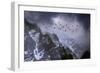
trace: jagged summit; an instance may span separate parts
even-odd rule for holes
[[[25,23],[24,40],[24,59],[25,63],[27,61],[38,61],[53,60],[62,60],[69,59],[73,59],[82,58],[78,56],[78,52],[76,51],[72,45],[74,44],[72,43],[71,45],[69,42],[69,45],[63,44],[63,43],[59,41],[59,36],[58,38],[57,34],[53,33],[45,32],[45,35],[44,32],[42,32],[39,26],[35,23],[29,23],[25,18],[24,23]],[[76,46],[75,48],[77,48]],[[73,40],[72,41],[73,43]]]

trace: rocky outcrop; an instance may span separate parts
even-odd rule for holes
[[[44,32],[43,34],[41,30],[36,23],[30,23],[26,20],[23,21],[25,21],[24,24],[25,22],[24,37],[24,59],[25,63],[27,61],[39,61],[54,60],[61,60],[70,59],[74,59],[79,58],[77,55],[70,46],[63,45],[59,40],[59,39],[56,34],[47,32],[46,31],[44,35]]]

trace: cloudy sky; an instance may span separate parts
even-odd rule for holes
[[[35,23],[41,28],[42,32],[46,33],[45,32],[53,33],[57,34],[57,35],[59,38],[60,42],[64,43],[65,44],[69,41],[67,41],[70,37],[70,39],[74,39],[75,41],[79,43],[83,46],[89,46],[90,42],[90,14],[86,14],[72,13],[66,13],[50,12],[45,12],[29,11],[25,11],[24,14],[24,18],[26,19],[31,23]]]

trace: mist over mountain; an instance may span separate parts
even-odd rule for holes
[[[30,61],[51,60],[55,60],[72,59],[77,59],[86,58],[90,58],[90,14],[68,13],[45,12],[29,11],[25,11],[24,14],[24,23],[25,27],[24,32],[24,60],[26,61]]]

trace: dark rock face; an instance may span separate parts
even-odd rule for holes
[[[25,62],[30,61],[39,61],[54,60],[60,60],[73,59],[77,58],[75,53],[71,50],[70,51],[70,47],[66,46],[63,45],[59,40],[59,39],[56,34],[52,34],[48,32],[44,34],[43,34],[41,30],[35,23],[33,24],[29,23],[27,20],[23,20],[25,21],[24,24],[25,22],[24,37],[24,60]],[[84,56],[84,54],[82,58],[86,57]]]
[[[28,34],[27,37],[25,40],[24,47],[25,47],[24,50],[24,60],[27,61],[31,61],[33,58],[33,49],[34,49],[36,45],[35,41],[30,41],[32,40],[30,36]]]
[[[85,51],[82,56],[81,59],[86,59],[90,58],[90,51]]]

